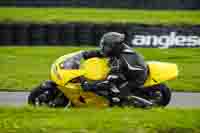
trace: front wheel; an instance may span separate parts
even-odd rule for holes
[[[156,106],[162,106],[164,107],[168,105],[171,99],[171,92],[169,87],[168,87],[164,84],[158,84],[160,85],[156,85],[151,87],[145,88],[145,90],[146,98],[150,101]]]
[[[35,106],[40,106],[57,107],[65,107],[69,104],[69,100],[65,97],[63,93],[56,88],[54,87],[56,86],[52,87],[45,88],[40,86],[39,86],[33,89],[30,93],[28,97],[28,104]]]

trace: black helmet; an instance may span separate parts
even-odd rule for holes
[[[102,38],[101,37],[100,44],[101,52],[106,56],[115,56],[119,55],[119,54],[123,48],[124,47],[123,43],[125,40],[125,35],[117,32],[107,32],[109,33],[105,33]]]

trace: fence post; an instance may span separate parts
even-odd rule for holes
[[[29,28],[29,41],[30,45],[46,45],[46,39],[45,41],[46,36],[45,29],[44,25],[40,24],[31,24]]]
[[[93,42],[95,42],[94,45],[98,46],[99,44],[99,42],[104,33],[105,33],[109,31],[109,27],[108,29],[109,25],[107,24],[95,24],[93,30]]]
[[[13,25],[11,24],[0,24],[0,39],[1,45],[13,45],[14,44],[13,33]]]
[[[28,32],[29,24],[15,24],[14,27],[14,41],[16,45],[29,45]]]
[[[74,45],[75,43],[75,25],[72,23],[65,23],[67,24],[62,24],[61,27],[61,32],[60,36],[61,44],[66,45]]]
[[[47,32],[47,41],[48,45],[61,45],[62,42],[61,42],[59,38],[60,34],[61,29],[60,31],[60,25],[58,24],[49,24],[46,26]]]
[[[91,45],[93,41],[92,40],[92,30],[93,24],[87,23],[76,23],[75,32],[76,43],[78,44],[82,44]]]

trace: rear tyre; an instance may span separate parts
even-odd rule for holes
[[[146,92],[147,96],[147,99],[157,106],[162,106],[164,107],[168,105],[171,99],[171,92],[169,87],[168,87],[164,84],[158,84],[160,85],[156,85],[149,88],[145,88],[145,91],[148,91]]]

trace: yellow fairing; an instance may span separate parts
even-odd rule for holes
[[[52,74],[51,79],[57,83],[57,84],[61,86],[65,86],[65,84],[66,84],[71,80],[73,79],[81,76],[84,75],[85,72],[83,70],[79,69],[75,70],[77,69],[72,70],[74,69],[70,70],[58,69],[57,72],[57,74]]]
[[[178,75],[178,70],[177,65],[172,63],[168,63],[152,61],[153,62],[147,62],[149,69],[149,75],[144,85],[144,87],[152,86],[158,84],[162,82],[176,78]]]
[[[109,106],[109,101],[105,98],[101,96],[99,96],[92,92],[85,91],[84,92],[80,86],[80,84],[69,83],[64,87],[59,86],[59,89],[63,91],[62,92],[66,95],[65,96],[69,98],[74,105],[76,105],[76,107],[89,107],[93,106],[98,107],[105,107]],[[80,100],[83,99],[84,99],[84,101]]]
[[[76,78],[82,76],[90,80],[104,80],[107,76],[110,70],[108,63],[108,60],[104,58],[92,58],[85,61],[83,63],[79,69],[70,70],[70,69],[64,70],[66,69],[60,69],[59,63],[63,61],[66,57],[74,56],[74,52],[73,54],[67,55],[60,58],[52,65],[51,72],[51,80],[53,80],[57,84],[59,89],[65,94],[65,96],[69,98],[72,103],[78,107],[87,106],[105,107],[109,105],[109,103],[107,99],[103,97],[99,96],[92,92],[84,92],[81,87],[79,83],[74,83],[70,82],[71,80]],[[161,83],[162,82],[175,78],[178,74],[178,70],[176,64],[167,63],[155,62],[148,62],[149,70],[149,76],[144,85],[144,87],[146,87]],[[80,100],[84,98],[84,101]]]
[[[96,58],[92,58],[88,60],[84,62],[84,63],[81,67],[81,69],[85,71],[85,72],[84,76],[88,79],[93,80],[102,80],[106,78],[110,70],[109,68],[107,59],[103,58],[105,59]]]
[[[80,69],[60,69],[59,64],[60,63],[53,64],[51,70],[51,79],[57,83],[59,85],[63,86],[71,80],[77,77],[83,76],[88,79],[91,80],[102,80],[106,78],[110,70],[109,68],[107,59],[97,58],[92,58],[87,60],[81,65]]]
[[[69,54],[63,56],[57,59],[53,64],[51,68],[50,77],[50,79],[54,81],[54,82],[60,86],[63,86],[71,80],[77,77],[79,77],[83,75],[84,73],[84,71],[80,69],[61,69],[59,65],[62,62],[67,58],[69,58],[75,55],[80,53],[81,52],[83,51],[79,51],[77,52],[76,52]]]
[[[60,69],[59,64],[60,61],[62,61],[62,59],[60,59],[52,65],[51,72],[51,80],[53,80],[57,84],[59,89],[64,93],[66,97],[68,97],[73,104],[77,106],[75,107],[81,107],[86,106],[84,107],[92,106],[101,107],[105,107],[109,106],[109,103],[107,99],[101,96],[99,96],[92,92],[84,92],[81,87],[80,84],[81,83],[71,83],[70,81],[75,78],[82,76],[90,80],[102,80],[106,78],[110,69],[109,68],[107,59],[97,58],[92,58],[82,63],[80,69],[69,70],[71,69],[64,70],[66,69]],[[81,101],[80,98],[84,99],[84,101]]]

